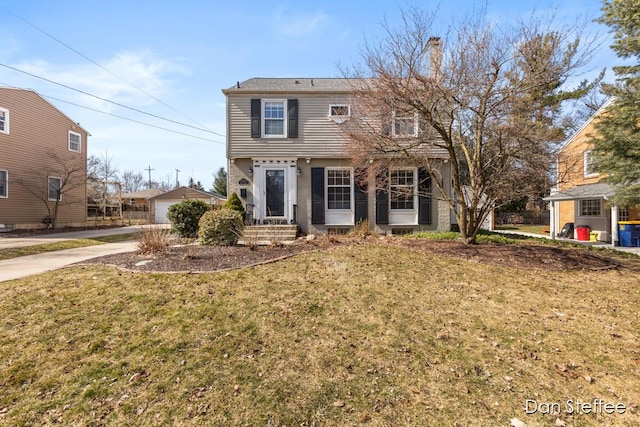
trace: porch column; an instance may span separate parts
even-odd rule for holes
[[[611,208],[611,242],[612,246],[616,247],[618,242],[619,245],[619,239],[618,216],[618,205],[613,204]]]
[[[555,219],[556,211],[556,202],[551,200],[550,205],[550,238],[554,240],[556,239],[556,217]]]

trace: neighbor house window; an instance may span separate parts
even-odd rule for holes
[[[262,113],[263,121],[263,137],[285,137],[286,121],[286,100],[263,100],[263,115]]]
[[[392,170],[390,173],[390,208],[393,210],[410,210],[414,209],[414,199],[416,186],[415,169],[403,169],[399,170]]]
[[[8,196],[8,172],[5,170],[0,170],[0,198],[7,198]]]
[[[77,133],[70,131],[69,130],[68,148],[70,151],[79,152],[81,151],[81,135]]]
[[[580,216],[601,216],[601,203],[600,199],[584,199],[580,201]]]
[[[595,159],[591,150],[589,150],[584,152],[584,177],[594,177],[599,175],[596,169],[597,165]]]
[[[327,169],[327,209],[332,210],[347,210],[351,209],[351,190],[352,178],[350,169]]]
[[[1,108],[0,109],[0,133],[9,134],[9,111],[5,109]]]
[[[392,123],[392,136],[397,137],[416,137],[418,134],[418,119],[417,114],[398,114],[394,112]]]
[[[61,200],[62,196],[60,192],[62,185],[62,179],[55,177],[48,177],[48,199],[51,201]]]
[[[619,207],[618,210],[618,220],[621,221],[628,221],[629,219],[629,209],[626,207]]]

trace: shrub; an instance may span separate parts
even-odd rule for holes
[[[200,220],[198,234],[201,244],[206,245],[231,246],[236,244],[242,233],[243,225],[243,219],[240,212],[226,208],[221,209],[205,213]]]
[[[169,246],[169,230],[158,227],[148,227],[140,232],[138,240],[136,244],[139,254],[161,253]]]
[[[201,200],[187,200],[170,206],[166,217],[171,221],[173,230],[181,237],[196,237],[198,230],[198,224],[200,219],[205,212],[210,211],[209,205]]]
[[[222,208],[231,209],[240,212],[243,218],[244,218],[245,214],[245,210],[243,206],[241,201],[235,192],[232,192],[225,203],[223,204]]]

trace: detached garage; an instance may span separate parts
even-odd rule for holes
[[[220,207],[227,199],[220,195],[183,186],[156,196],[149,199],[150,207],[150,216],[157,224],[166,224],[171,223],[167,217],[168,210],[170,206],[188,199],[201,200],[213,207]]]

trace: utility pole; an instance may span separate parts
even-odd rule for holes
[[[151,189],[151,171],[155,170],[156,169],[152,169],[150,166],[146,169],[144,170],[148,171],[148,174],[149,177],[148,182],[148,188]]]
[[[179,182],[178,175],[180,171],[181,170],[175,169],[176,173],[176,179],[175,188],[178,188],[179,186]]]

